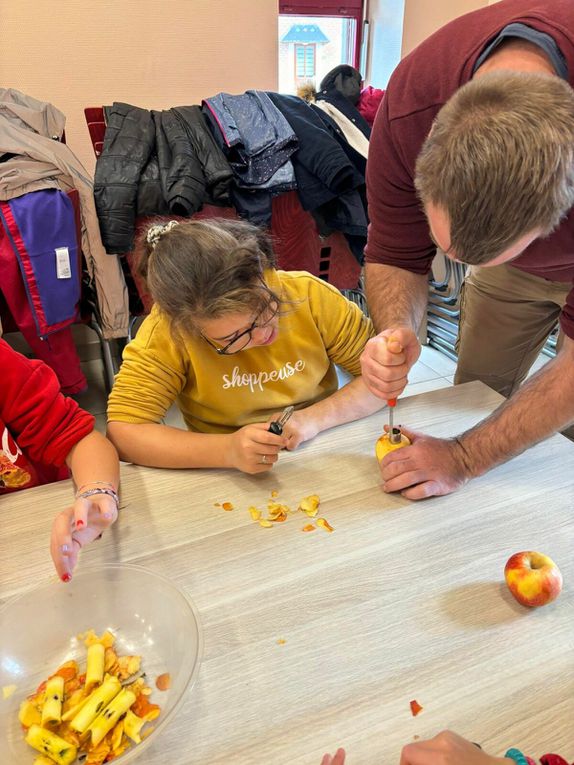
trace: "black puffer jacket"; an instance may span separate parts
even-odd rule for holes
[[[366,201],[364,195],[364,176],[351,161],[320,115],[303,100],[295,96],[268,92],[268,96],[290,124],[299,142],[299,149],[291,156],[297,181],[299,198],[304,209],[312,213],[322,235],[327,235],[334,230],[343,232],[355,257],[362,263],[367,231]]]
[[[124,253],[132,249],[135,226],[138,186],[141,174],[151,155],[155,142],[155,129],[149,111],[123,103],[114,103],[113,107],[106,112],[107,124],[102,154],[97,159],[94,182],[94,194],[102,241],[108,253]]]
[[[107,112],[107,125],[103,149],[96,166],[94,192],[103,244],[108,252],[123,253],[133,249],[136,215],[171,214],[189,216],[198,211],[204,203],[229,204],[229,187],[232,175],[230,167],[206,126],[200,108],[195,106],[184,106],[161,112],[151,112],[127,104],[115,103]]]

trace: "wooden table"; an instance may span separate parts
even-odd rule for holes
[[[199,609],[206,645],[199,679],[173,723],[137,762],[176,765],[200,763],[319,765],[322,754],[345,745],[350,765],[397,765],[401,746],[416,736],[428,737],[449,726],[497,755],[513,744],[535,755],[555,750],[574,760],[574,602],[573,591],[574,445],[559,435],[447,497],[416,503],[383,493],[372,448],[385,420],[383,414],[326,433],[295,453],[282,455],[279,467],[261,478],[223,471],[171,471],[125,466],[122,471],[123,512],[115,529],[85,551],[80,564],[117,561],[134,562],[168,575],[191,595]],[[55,510],[69,503],[70,484],[61,483],[0,498],[1,538],[0,580],[3,599],[52,574],[48,551],[48,529]],[[452,435],[483,418],[501,399],[480,382],[400,400],[398,420],[438,436]],[[564,592],[554,604],[532,611],[518,606],[503,586],[503,567],[512,552],[536,548],[558,561],[565,579]],[[253,504],[264,508],[272,489],[292,508],[305,494],[320,494],[321,512],[336,530],[301,533],[306,519],[299,514],[268,530],[252,522],[246,508]],[[416,718],[411,715],[409,703],[414,698],[425,708]],[[226,513],[213,503],[232,501],[236,509]]]

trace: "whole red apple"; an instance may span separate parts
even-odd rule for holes
[[[543,606],[557,598],[561,591],[563,582],[561,573],[558,567],[551,558],[541,553],[533,551],[523,551],[515,554],[510,557],[506,564],[504,572],[507,585],[515,599],[524,606],[531,607]]]

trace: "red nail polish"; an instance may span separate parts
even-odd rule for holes
[[[76,521],[76,527],[80,527],[84,525],[84,523],[81,519]]]
[[[69,573],[64,573],[61,578],[62,581],[66,583],[70,581],[72,577],[71,576]]]

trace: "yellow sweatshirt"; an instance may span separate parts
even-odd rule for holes
[[[289,405],[303,408],[332,394],[338,387],[335,363],[355,376],[360,374],[360,355],[367,340],[375,334],[371,321],[334,287],[305,272],[270,271],[266,273],[267,284],[284,300],[277,339],[270,345],[250,348],[228,356],[218,355],[201,336],[189,334],[182,343],[172,338],[167,318],[154,306],[138,331],[136,337],[124,350],[123,361],[108,402],[108,420],[135,423],[159,423],[175,400],[190,430],[205,433],[227,433],[250,423],[267,421],[268,417]]]

